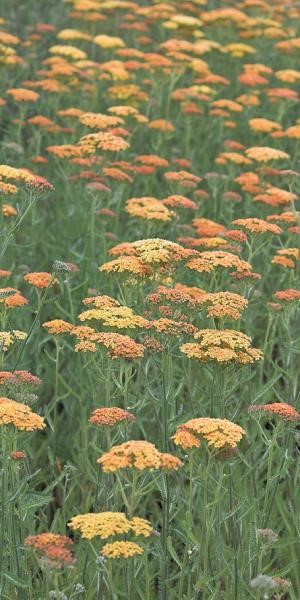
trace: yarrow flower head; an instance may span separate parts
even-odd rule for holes
[[[228,420],[224,419],[206,418],[197,418],[189,420],[184,424],[180,425],[172,438],[175,444],[187,450],[196,447],[200,447],[200,439],[202,438],[211,446],[218,450],[230,448],[235,448],[246,432],[239,426]]]
[[[119,423],[126,422],[134,422],[136,419],[134,415],[127,411],[117,407],[105,408],[99,408],[94,410],[91,415],[89,419],[89,423],[99,426],[113,426]]]
[[[111,450],[102,455],[97,461],[102,467],[103,471],[108,473],[117,471],[121,469],[130,468],[134,468],[138,470],[142,470],[149,469],[149,470],[158,469],[176,470],[182,466],[182,462],[176,457],[167,453],[161,453],[152,443],[144,441],[137,441],[133,440],[113,447]]]
[[[300,422],[300,413],[292,406],[287,403],[280,403],[276,402],[268,404],[260,405],[254,405],[250,406],[249,411],[251,413],[261,412],[267,414],[276,416],[284,421]]]
[[[29,406],[15,401],[5,397],[0,397],[0,425],[13,425],[17,429],[21,431],[31,431],[39,429],[44,429],[45,427],[44,419],[32,411]]]
[[[202,362],[217,361],[215,362],[226,363],[235,362],[241,364],[245,364],[252,363],[262,358],[262,351],[251,347],[251,338],[245,334],[234,330],[226,329],[223,330],[209,329],[199,330],[194,336],[198,343],[185,343],[179,349],[190,358],[194,358]]]
[[[79,530],[83,538],[88,539],[92,539],[95,537],[99,537],[103,539],[122,534],[126,534],[132,532],[136,535],[141,535],[148,538],[153,532],[152,527],[148,520],[135,517],[129,520],[123,512],[103,512],[101,513],[89,513],[73,517],[68,524],[71,529],[75,530]]]
[[[102,549],[102,555],[106,558],[114,559],[123,558],[130,558],[139,555],[143,554],[144,550],[140,545],[134,542],[128,541],[117,541],[105,544]]]

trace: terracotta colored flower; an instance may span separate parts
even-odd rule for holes
[[[272,403],[263,405],[253,405],[249,408],[249,412],[262,412],[274,415],[285,421],[293,421],[297,422],[300,421],[300,413],[292,406],[286,403],[280,403],[276,402]]]
[[[32,272],[24,276],[24,280],[28,283],[33,286],[41,289],[49,287],[49,285],[53,285],[58,282],[57,278],[54,278],[52,274],[51,273],[43,272]]]
[[[116,424],[124,421],[133,422],[136,420],[135,416],[127,411],[116,407],[108,408],[99,408],[94,410],[91,415],[89,419],[89,423],[99,426],[112,426]]]

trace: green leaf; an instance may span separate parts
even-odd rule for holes
[[[52,495],[50,494],[34,493],[29,493],[24,496],[22,500],[22,509],[25,510],[29,510],[35,508],[41,507],[47,504],[52,501]]]
[[[17,587],[25,589],[29,587],[29,585],[30,584],[26,583],[14,575],[14,576],[9,575],[11,574],[5,573],[3,574],[6,579],[12,583]]]
[[[172,540],[170,536],[168,536],[167,541],[167,548],[174,561],[176,562],[180,569],[182,569],[182,565],[180,561],[172,543]]]

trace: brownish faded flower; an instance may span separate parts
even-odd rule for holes
[[[150,336],[145,336],[143,339],[143,344],[144,348],[146,348],[152,351],[153,352],[161,352],[163,351],[163,347],[161,343],[157,340],[154,338]]]
[[[11,455],[11,459],[15,461],[22,460],[26,459],[27,454],[23,451],[12,451],[10,457]]]
[[[43,418],[33,412],[28,405],[17,402],[5,397],[0,397],[0,425],[13,425],[17,430],[32,431],[38,429],[44,429],[46,425]]]
[[[134,415],[127,411],[117,407],[113,407],[109,408],[103,407],[94,410],[91,415],[89,419],[89,423],[99,426],[112,426],[118,423],[126,421],[133,422],[137,419]]]
[[[199,330],[194,336],[198,343],[185,343],[179,349],[190,358],[194,358],[202,362],[216,361],[222,363],[234,362],[242,364],[252,363],[262,358],[262,351],[251,347],[251,338],[245,334],[234,330],[226,329],[222,330],[209,329]]]
[[[127,201],[125,210],[130,216],[142,218],[148,220],[169,221],[174,214],[164,205],[162,201],[152,197],[142,197],[138,198],[132,198]]]
[[[192,200],[184,196],[180,195],[170,195],[163,200],[163,204],[168,207],[175,208],[179,208],[181,207],[187,209],[196,209],[197,207],[197,203]]]
[[[215,269],[220,267],[225,268],[232,268],[238,272],[251,271],[252,269],[251,265],[247,262],[239,258],[235,255],[231,253],[223,251],[204,251],[199,254],[198,257],[192,259],[188,262],[186,266],[190,269],[200,272],[212,273]]]
[[[171,319],[165,318],[159,318],[161,319],[154,320],[149,323],[149,328],[154,328],[158,333],[168,335],[177,336],[181,336],[184,334],[193,335],[199,330],[195,326],[190,323],[187,323],[183,321],[176,321]]]
[[[275,402],[275,403],[266,404],[262,405],[253,405],[249,407],[249,412],[263,412],[268,414],[272,414],[276,416],[285,421],[292,421],[296,422],[300,421],[300,413],[292,406],[286,403],[279,403]]]
[[[183,465],[177,457],[158,451],[154,444],[144,441],[139,441],[133,440],[113,447],[111,450],[103,454],[97,461],[101,466],[104,472],[108,473],[115,472],[121,469],[130,468],[135,468],[138,470],[167,469],[176,470]]]
[[[25,275],[24,278],[25,281],[33,286],[41,289],[49,287],[51,285],[55,285],[53,284],[58,283],[58,279],[53,277],[54,276],[50,273],[46,272],[33,272]]]
[[[245,229],[250,232],[256,234],[269,233],[278,234],[282,233],[282,229],[278,226],[270,223],[262,219],[254,218],[245,218],[243,219],[237,219],[232,222],[233,224]]]
[[[236,448],[237,444],[245,434],[245,432],[241,427],[226,419],[204,418],[196,418],[188,421],[184,424],[180,425],[172,438],[175,444],[180,446],[184,449],[189,449],[200,446],[200,442],[199,438],[203,438],[208,444],[216,449]]]
[[[59,334],[68,333],[73,329],[73,325],[61,319],[56,319],[46,322],[42,325],[50,334],[55,335]]]
[[[34,386],[39,385],[43,382],[40,378],[32,374],[28,371],[22,370],[18,370],[13,372],[9,371],[0,371],[0,385],[4,385],[11,384],[9,385],[20,386],[27,385]]]

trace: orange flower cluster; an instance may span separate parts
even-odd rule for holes
[[[13,425],[17,429],[21,431],[32,431],[38,429],[44,429],[45,427],[44,419],[32,411],[29,406],[15,401],[5,397],[0,397],[0,425]]]
[[[247,262],[239,258],[235,255],[231,253],[222,251],[206,251],[200,253],[198,257],[192,259],[187,263],[187,267],[198,272],[202,273],[209,273],[213,272],[216,268],[230,268],[234,269],[234,271],[243,273],[244,272],[251,271],[252,269],[251,265]]]
[[[17,289],[9,287],[0,289],[0,304],[2,303],[10,309],[19,307],[27,305],[28,301]]]
[[[175,444],[186,450],[198,447],[200,447],[200,439],[202,438],[211,446],[216,449],[235,448],[246,432],[239,426],[226,419],[202,418],[194,418],[179,426],[172,438]]]
[[[297,248],[287,248],[278,250],[272,260],[272,264],[276,264],[284,267],[289,268],[295,269],[300,259],[300,250]]]
[[[277,416],[281,419],[285,421],[291,421],[296,422],[300,421],[300,413],[292,406],[286,403],[280,403],[276,402],[271,404],[259,405],[253,405],[249,407],[249,412],[253,413],[259,412],[263,412],[268,414]]]
[[[31,272],[33,273],[29,273],[24,276],[24,280],[31,285],[35,287],[40,289],[47,288],[51,285],[58,283],[58,279],[53,277],[51,273],[43,272]]]
[[[89,423],[99,426],[112,426],[123,421],[134,422],[136,419],[134,415],[127,411],[116,407],[109,408],[99,408],[94,410],[91,415],[89,419]]]
[[[71,548],[73,544],[71,539],[63,535],[50,533],[44,533],[33,536],[27,536],[25,539],[25,544],[36,549],[45,561],[45,567],[50,568],[59,568],[73,565],[75,562]]]
[[[182,466],[182,462],[176,457],[167,453],[161,453],[152,443],[144,441],[129,441],[122,444],[115,446],[109,451],[102,455],[97,461],[101,465],[104,472],[108,473],[115,472],[121,469],[134,468],[138,470],[152,469],[171,470],[176,470]]]
[[[242,219],[237,219],[232,222],[233,224],[245,229],[250,232],[256,234],[269,233],[278,234],[282,233],[282,229],[278,226],[274,224],[268,222],[262,219],[254,218],[246,218]]]

